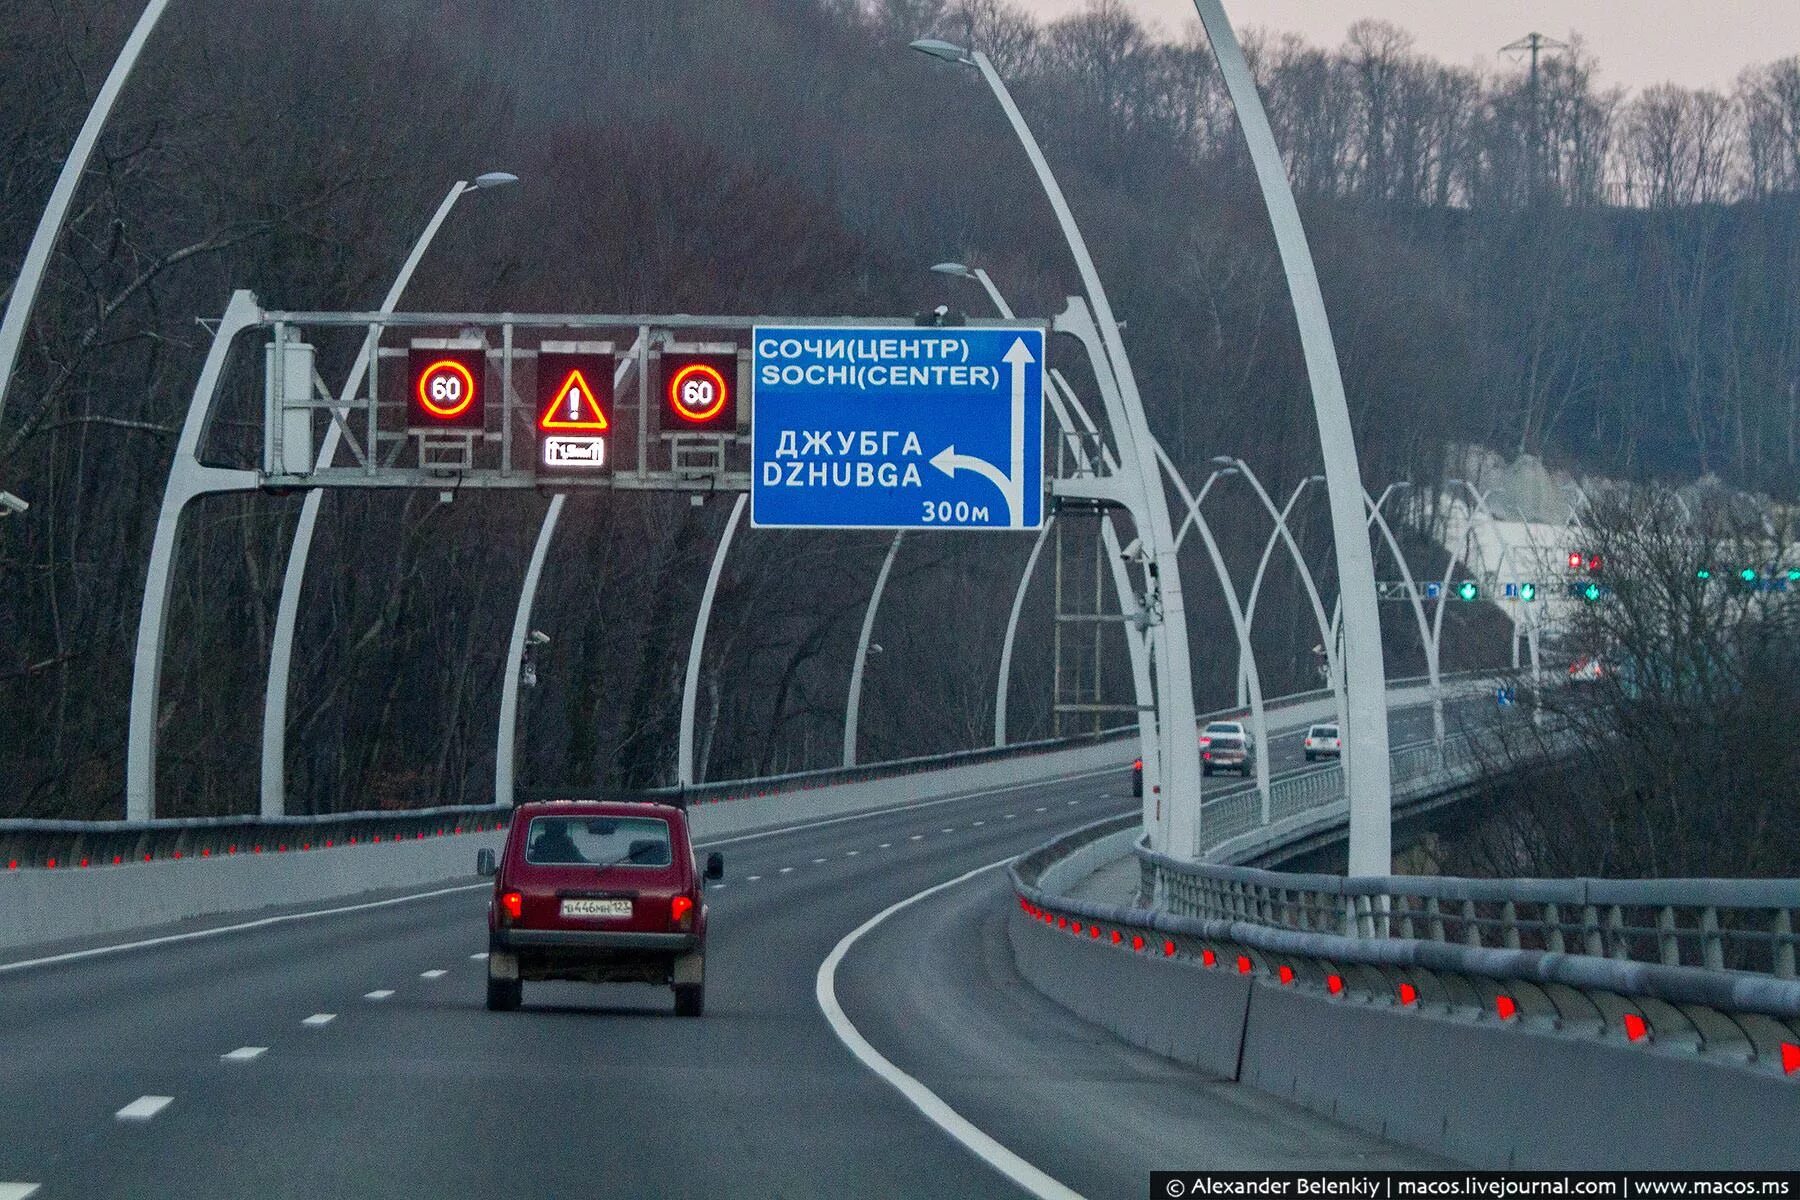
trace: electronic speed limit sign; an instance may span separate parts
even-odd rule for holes
[[[738,379],[739,361],[735,350],[724,352],[686,352],[671,348],[661,354],[662,432],[733,432],[739,428]]]
[[[485,353],[481,348],[463,346],[441,348],[415,343],[409,350],[409,381],[407,391],[407,423],[410,430],[450,429],[479,431],[485,427]]]

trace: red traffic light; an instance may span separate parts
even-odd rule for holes
[[[442,428],[480,430],[485,427],[485,352],[478,348],[434,348],[415,345],[409,351],[409,386],[407,390],[407,420],[409,429],[438,429]]]
[[[1600,572],[1603,566],[1603,557],[1597,554],[1587,556],[1586,567],[1589,573],[1596,573]]]
[[[1578,570],[1582,568],[1584,563],[1584,556],[1582,552],[1578,551],[1570,551],[1567,557],[1567,564],[1569,569],[1574,570]]]
[[[665,354],[661,357],[664,430],[704,432],[736,430],[738,423],[737,388],[737,356],[733,354]]]

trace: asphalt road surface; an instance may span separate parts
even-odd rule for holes
[[[726,878],[710,895],[707,1016],[678,1020],[667,988],[527,983],[521,1012],[488,1013],[483,1006],[486,883],[449,886],[422,897],[0,974],[0,1198],[120,1197],[1006,1196],[1024,1194],[852,1055],[824,1018],[814,993],[820,965],[847,933],[899,901],[1134,805],[1127,772],[1111,771],[710,843],[726,855]],[[1150,1169],[1433,1166],[1422,1156],[1134,1049],[1054,1005],[1017,978],[1006,944],[1004,871],[992,868],[892,914],[850,947],[836,975],[836,998],[861,1037],[981,1131],[1058,1183],[1088,1197],[1144,1195]],[[1298,732],[1273,738],[1272,771],[1301,769]],[[1395,744],[1429,734],[1428,710],[1394,713]],[[1241,785],[1212,779],[1212,794]]]

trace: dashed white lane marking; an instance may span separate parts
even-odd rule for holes
[[[981,820],[977,820],[972,823],[972,827],[985,827],[986,822]]]
[[[469,955],[469,959],[475,961],[483,961],[487,960],[489,956],[489,952],[477,952]]]
[[[1072,799],[1067,802],[1069,806],[1075,806],[1080,802],[1079,799]]]
[[[940,832],[948,834],[954,832],[954,827],[945,827]]]
[[[821,857],[817,857],[812,860],[815,865],[824,863],[827,861],[826,858]]]
[[[380,1001],[388,998],[395,994],[392,989],[378,989],[365,994],[364,999],[371,1001]]]
[[[435,980],[443,977],[448,972],[444,969],[430,969],[420,973],[420,978],[430,980]]]
[[[791,873],[795,868],[788,866],[779,869],[778,874],[784,874]]]
[[[965,1147],[1028,1193],[1043,1200],[1082,1200],[1080,1195],[1030,1164],[971,1123],[926,1086],[884,1057],[862,1036],[844,1012],[835,994],[835,974],[850,947],[864,934],[896,912],[938,892],[1012,861],[1010,856],[934,886],[893,904],[863,923],[837,943],[818,969],[815,985],[815,1000],[836,1034],[857,1059],[902,1094],[920,1112]]]
[[[153,1118],[171,1103],[173,1098],[168,1096],[145,1095],[140,1097],[116,1112],[115,1117],[120,1120],[147,1121]]]
[[[253,1046],[244,1046],[222,1055],[221,1056],[222,1061],[235,1062],[245,1062],[253,1060],[266,1052],[267,1047]]]
[[[888,842],[884,842],[879,844],[878,848],[884,849],[891,848],[892,843]]]
[[[303,1026],[316,1027],[322,1027],[335,1019],[336,1013],[316,1013],[302,1020]]]
[[[1015,819],[1017,814],[1011,812],[1004,814],[1004,819]]]
[[[25,1200],[39,1190],[39,1185],[35,1183],[23,1182],[0,1182],[0,1200]]]
[[[920,834],[916,834],[910,836],[909,840],[914,841],[922,840],[924,835]]]
[[[1047,811],[1046,806],[1039,806],[1034,809],[1035,812],[1041,813]]]
[[[860,854],[860,850],[853,850],[846,852],[846,857],[855,857]]]
[[[1100,799],[1111,799],[1113,794],[1109,793],[1100,793],[1099,796]]]

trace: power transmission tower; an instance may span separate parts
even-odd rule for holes
[[[1528,97],[1530,125],[1527,167],[1528,199],[1536,202],[1541,192],[1544,175],[1543,166],[1544,154],[1539,75],[1539,59],[1541,51],[1551,49],[1568,49],[1568,44],[1534,31],[1522,38],[1501,48],[1502,53],[1529,53]]]

